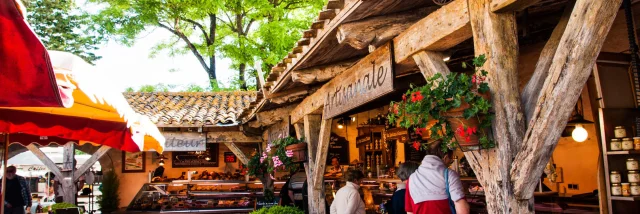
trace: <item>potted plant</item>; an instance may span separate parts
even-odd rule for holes
[[[471,65],[473,69],[472,74],[458,73],[450,73],[445,77],[439,74],[427,79],[426,84],[420,87],[412,86],[402,97],[402,102],[391,102],[391,110],[388,116],[391,123],[398,123],[401,127],[414,129],[417,134],[432,140],[442,141],[443,149],[453,149],[460,146],[470,150],[495,147],[494,142],[490,136],[490,129],[493,118],[489,93],[489,85],[485,82],[488,72],[481,68],[486,61],[485,55],[481,55],[474,58]],[[427,147],[414,140],[412,147],[418,149]],[[463,69],[470,66],[466,63],[462,62]]]
[[[251,212],[250,214],[298,214],[303,214],[305,213],[301,210],[295,207],[287,206],[280,206],[276,205],[268,208],[262,208],[258,210]]]
[[[267,144],[264,152],[260,153],[254,153],[251,157],[247,166],[249,175],[257,177],[263,183],[264,197],[268,200],[273,198],[273,182],[275,179],[274,175],[278,171],[297,171],[298,165],[296,162],[296,157],[294,151],[287,149],[291,145],[296,145],[295,149],[301,147],[296,144],[305,144],[303,139],[299,139],[287,136],[283,138],[280,135],[280,138],[271,143]]]

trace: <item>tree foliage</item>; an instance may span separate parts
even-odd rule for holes
[[[98,49],[98,45],[106,40],[97,30],[97,26],[92,21],[89,15],[80,12],[72,0],[27,0],[23,2],[27,10],[27,20],[36,34],[48,49],[69,52],[77,55],[92,64],[102,57],[95,55],[94,51]]]

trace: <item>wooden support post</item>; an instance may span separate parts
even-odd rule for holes
[[[75,145],[72,141],[68,143],[63,146],[63,169],[61,170],[63,177],[57,180],[63,185],[61,189],[63,197],[63,201],[72,204],[76,204],[76,200],[77,196],[78,188],[75,184],[73,177],[75,170]]]
[[[47,157],[45,153],[44,153],[34,144],[30,144],[25,147],[34,154],[55,176],[57,178],[62,178],[63,176],[60,170],[55,164],[54,162]]]
[[[431,78],[434,74],[441,73],[445,78],[450,72],[450,71],[443,59],[444,59],[443,54],[437,52],[425,51],[421,51],[412,56],[418,66],[425,79]]]
[[[317,138],[317,144],[315,157],[314,166],[309,165],[308,168],[312,168],[311,172],[311,176],[307,175],[308,179],[308,186],[310,186],[309,197],[309,203],[310,213],[322,214],[326,213],[325,206],[325,201],[324,182],[323,178],[325,169],[329,142],[330,141],[331,127],[332,119],[324,119],[321,123],[318,131],[316,136]],[[313,123],[317,126],[318,123]]]
[[[73,181],[78,181],[79,178],[88,170],[103,156],[112,148],[103,145],[95,152],[92,155],[85,163],[76,170],[75,171],[73,175]]]
[[[248,164],[249,160],[242,150],[234,143],[232,142],[225,142],[224,144],[234,153],[243,164]]]
[[[296,138],[300,139],[304,137],[305,137],[304,128],[304,124],[302,123],[297,123],[293,124],[294,126],[294,127],[296,134]]]
[[[313,171],[315,168],[315,164],[316,156],[318,149],[319,140],[319,136],[321,128],[318,124],[320,124],[322,119],[320,115],[304,115],[304,132],[305,138],[308,144],[308,153],[309,165]]]

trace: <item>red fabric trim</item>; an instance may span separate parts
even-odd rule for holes
[[[51,114],[5,109],[0,109],[0,132],[8,133],[12,134],[21,133],[32,135],[38,139],[42,136],[56,137],[73,141],[83,140],[130,152],[136,152],[141,151],[132,139],[130,129],[126,127],[126,123],[96,120],[86,118],[56,115]],[[27,145],[31,143],[27,137],[27,141],[19,141],[22,145]],[[10,137],[10,142],[17,142],[11,136]]]
[[[54,72],[51,65],[47,51],[35,34],[27,25],[17,8],[14,0],[0,0],[0,90],[2,94],[0,97],[0,107],[61,107],[63,106],[58,89]]]

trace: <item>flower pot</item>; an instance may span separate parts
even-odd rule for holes
[[[307,161],[307,143],[297,143],[299,144],[294,144],[286,146],[285,148],[286,150],[290,150],[294,153],[293,154],[292,158],[294,162],[303,162]]]
[[[473,117],[468,119],[463,118],[461,111],[459,116],[447,116],[446,119],[449,124],[454,131],[455,139],[459,146],[464,147],[474,148],[480,146],[478,132],[479,134],[480,130],[475,134],[471,134],[465,133],[462,135],[455,130],[459,127],[479,127],[480,123],[479,119],[477,117]]]

